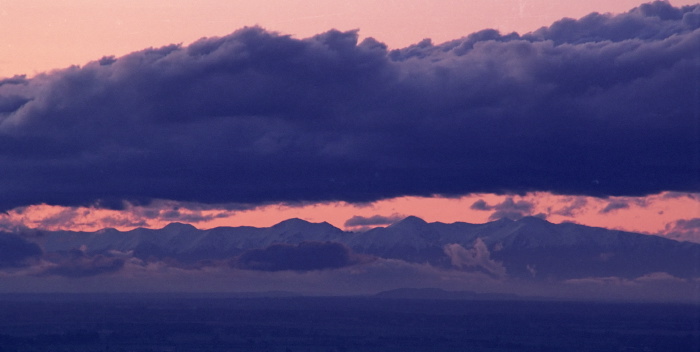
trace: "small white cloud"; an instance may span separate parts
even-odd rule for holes
[[[456,243],[445,245],[443,249],[445,253],[450,259],[453,266],[462,269],[479,269],[484,271],[497,277],[504,277],[506,273],[505,267],[499,262],[494,261],[490,257],[490,253],[486,245],[481,238],[477,238],[472,248],[467,249]]]

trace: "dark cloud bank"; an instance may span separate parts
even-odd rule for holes
[[[332,269],[353,265],[361,262],[357,256],[346,246],[340,243],[334,242],[327,242],[305,241],[298,244],[274,244],[268,247],[261,249],[254,249],[247,251],[237,258],[232,262],[233,266],[250,270],[274,271],[293,270],[302,271]]]
[[[42,251],[39,246],[34,243],[29,242],[22,238],[13,234],[0,232],[0,269],[7,268],[20,267],[26,265],[29,260],[41,255]]]
[[[591,14],[579,20],[565,19],[527,35],[504,34],[489,29],[437,46],[425,41],[401,50],[388,51],[385,45],[369,38],[357,44],[358,33],[331,31],[302,41],[256,28],[242,29],[226,37],[202,39],[186,47],[177,45],[148,49],[118,58],[107,57],[80,67],[58,70],[29,79],[14,77],[0,82],[0,209],[39,203],[119,207],[123,199],[136,203],[160,199],[213,203],[259,203],[285,201],[367,201],[403,195],[457,195],[472,192],[515,192],[539,191],[596,196],[652,194],[663,190],[699,192],[698,95],[700,48],[700,5],[679,8],[657,1],[618,16]]]
[[[49,267],[42,271],[39,275],[45,276],[52,275],[74,278],[86,277],[112,273],[121,270],[124,265],[124,259],[101,255],[88,256],[83,251],[77,250],[72,250],[65,253],[52,253],[46,257],[51,263]]]

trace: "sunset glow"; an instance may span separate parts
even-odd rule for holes
[[[425,197],[404,197],[363,204],[352,204],[341,202],[311,204],[307,205],[277,204],[242,210],[229,210],[225,208],[209,207],[203,209],[173,202],[161,201],[149,206],[129,206],[124,210],[115,210],[38,205],[14,210],[0,216],[0,226],[10,229],[19,226],[50,230],[96,231],[106,227],[122,230],[130,230],[138,227],[161,228],[172,222],[188,223],[202,229],[224,226],[244,226],[267,227],[291,218],[298,218],[312,222],[326,222],[353,232],[379,226],[387,226],[410,215],[417,216],[427,221],[450,223],[457,222],[484,223],[508,216],[515,220],[524,216],[540,216],[553,223],[572,222],[590,226],[661,235],[680,240],[700,242],[700,231],[689,229],[682,231],[675,225],[679,220],[696,218],[700,211],[699,195],[666,193],[644,197],[611,197],[606,199],[578,196],[565,196],[542,193],[522,195],[509,195],[477,194],[457,198]],[[375,216],[383,217],[385,221],[370,225],[353,226],[347,222],[354,217],[371,218]],[[483,201],[493,208],[486,210],[475,209],[474,203]]]
[[[174,43],[188,44],[202,37],[224,36],[241,27],[259,25],[269,30],[304,38],[333,29],[345,31],[359,29],[361,37],[373,37],[388,44],[392,48],[401,48],[430,37],[434,43],[441,43],[487,28],[493,28],[505,33],[515,31],[522,34],[550,24],[564,17],[579,18],[593,11],[616,13],[624,12],[644,2],[639,0],[574,2],[561,0],[475,0],[471,1],[449,0],[438,3],[422,0],[396,1],[375,1],[363,0],[350,2],[335,0],[291,1],[262,0],[253,2],[242,0],[227,1],[211,0],[148,1],[130,0],[105,0],[97,2],[80,0],[34,0],[30,1],[6,1],[0,4],[0,34],[3,39],[4,49],[0,55],[0,76],[29,75],[74,65],[81,65],[104,56],[119,56],[148,47],[158,47]],[[693,0],[673,0],[675,6],[694,4]]]

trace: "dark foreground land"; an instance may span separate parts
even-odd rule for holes
[[[649,351],[700,351],[700,305],[513,301],[419,300],[366,298],[311,298],[307,297],[237,298],[216,296],[128,295],[95,296],[81,295],[42,295],[22,296],[0,295],[0,351],[310,351]]]

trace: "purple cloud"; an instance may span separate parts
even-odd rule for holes
[[[75,278],[94,276],[112,273],[121,270],[126,262],[123,258],[112,257],[99,254],[91,256],[84,253],[84,251],[75,249],[65,253],[53,253],[46,257],[54,263],[46,269],[39,275],[51,275]]]
[[[351,250],[346,246],[340,243],[334,242],[318,242],[306,241],[296,245],[284,244],[274,244],[266,248],[249,250],[242,254],[234,261],[233,265],[239,268],[251,270],[270,271],[283,271],[288,270],[305,271],[331,269],[335,269],[360,263],[359,257],[353,254]]]
[[[677,220],[674,227],[675,229],[688,230],[699,230],[700,228],[700,218],[692,218],[694,219],[690,219],[684,220],[686,219]]]
[[[344,224],[345,227],[362,227],[384,225],[390,225],[399,221],[405,218],[405,216],[398,215],[394,214],[395,215],[387,216],[375,215],[370,217],[354,216],[346,221]]]
[[[494,209],[493,208],[493,207],[487,204],[483,199],[480,199],[476,201],[469,207],[471,208],[469,209],[486,211]]]
[[[531,216],[534,209],[534,204],[524,200],[514,201],[512,197],[508,197],[501,203],[494,205],[490,205],[481,199],[474,202],[470,208],[475,210],[488,211],[495,211],[489,216],[489,220],[497,220],[503,218],[508,218],[513,220],[517,220],[527,216]],[[542,218],[546,218],[546,214],[536,214],[535,216]]]
[[[620,200],[609,201],[608,204],[598,213],[605,214],[618,210],[623,209],[628,209],[630,206],[628,202]]]
[[[23,238],[19,236],[7,233],[0,232],[0,268],[8,268],[25,266],[31,258],[38,258],[42,253],[41,248],[35,244],[27,241]]]
[[[15,77],[0,81],[0,210],[31,204],[89,205],[116,208],[163,199],[211,204],[237,203],[253,206],[275,202],[330,201],[364,202],[399,196],[458,195],[477,192],[514,193],[537,191],[590,196],[643,195],[664,191],[699,192],[694,146],[697,139],[695,81],[700,50],[700,5],[676,8],[665,2],[654,2],[617,16],[592,14],[578,20],[565,19],[527,35],[507,34],[488,29],[438,46],[426,41],[404,49],[389,51],[385,45],[370,38],[358,43],[357,33],[332,31],[301,40],[249,27],[224,37],[202,39],[189,46],[174,45],[148,49],[117,58],[104,58],[84,65],[37,75],[33,78]]]
[[[567,205],[560,209],[554,212],[554,214],[559,215],[571,217],[575,215],[576,211],[583,208],[588,204],[588,200],[584,197],[574,197],[572,201]]]
[[[665,236],[681,241],[687,241],[696,242],[700,243],[700,218],[692,218],[690,219],[681,219],[666,225],[666,228],[664,232]]]

